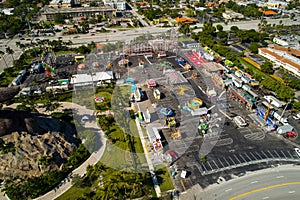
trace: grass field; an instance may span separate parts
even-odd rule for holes
[[[72,54],[76,54],[76,52],[74,51],[59,51],[54,53],[57,55],[61,55]]]
[[[174,186],[172,180],[168,171],[166,167],[167,166],[161,165],[157,165],[155,168],[156,174],[157,172],[158,179],[159,185],[160,183],[160,188],[161,192],[163,192],[174,189]]]
[[[60,196],[61,197],[56,198],[56,200],[72,200],[76,199],[82,195],[85,191],[89,191],[90,190],[87,186],[87,188],[81,188],[74,186],[72,186],[72,187]]]
[[[124,167],[128,165],[129,163],[126,162],[125,157],[125,152],[124,150],[120,148],[115,145],[114,145],[107,143],[105,151],[103,155],[100,160],[100,162],[110,167],[115,168],[119,168],[119,166],[124,166]],[[125,148],[125,143],[122,144],[124,144],[123,148]]]

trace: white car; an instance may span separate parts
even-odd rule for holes
[[[298,120],[300,119],[300,113],[296,114],[294,117],[293,115],[293,119]]]
[[[300,158],[300,149],[299,148],[295,148],[294,147],[295,151]]]

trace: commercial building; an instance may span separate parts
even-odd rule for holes
[[[223,18],[228,19],[226,20],[239,19],[243,19],[244,17],[244,15],[239,13],[234,12],[229,10],[227,10],[223,13],[222,14]]]
[[[287,53],[286,52],[270,48],[259,48],[258,53],[260,55],[266,58],[274,63],[274,65],[280,66],[289,71],[300,77],[300,59]]]
[[[42,20],[47,21],[54,21],[54,17],[59,13],[67,16],[72,18],[75,17],[86,17],[97,16],[99,15],[103,17],[110,18],[114,17],[116,14],[116,9],[109,7],[90,7],[70,8],[55,8],[47,6],[41,12],[41,16]]]

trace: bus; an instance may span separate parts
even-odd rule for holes
[[[79,56],[75,56],[75,62],[84,62],[85,60],[85,56],[81,55]]]

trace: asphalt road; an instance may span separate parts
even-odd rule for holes
[[[189,191],[185,194],[181,195],[180,199],[210,200],[214,199],[217,200],[228,199],[232,200],[239,199],[268,199],[277,200],[286,199],[293,200],[300,199],[300,176],[299,172],[300,168],[299,166],[286,165],[249,173],[250,174],[228,181],[220,182],[220,184],[215,184],[210,186],[203,190],[198,190],[193,194]]]
[[[258,28],[258,24],[262,21],[260,20],[252,20],[250,21],[245,21],[229,22],[227,25],[223,23],[214,23],[214,25],[215,25],[219,24],[223,26],[223,30],[225,31],[230,30],[230,29],[232,26],[236,26],[240,29],[243,29],[248,30],[253,29],[257,30]],[[295,25],[299,25],[300,23],[300,17],[298,16],[294,18],[298,20],[294,21],[289,18],[285,18],[275,19],[268,18],[264,19],[266,20],[268,24],[275,24],[277,25],[281,23],[284,25],[288,26]],[[199,24],[201,23],[197,24],[198,27],[203,27],[203,24]],[[196,29],[196,31],[199,31],[201,29]]]

